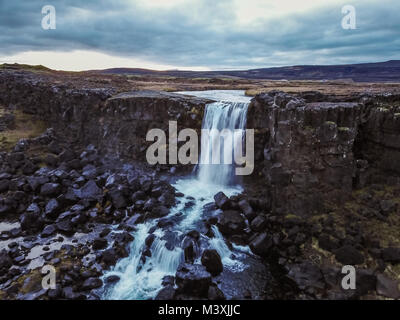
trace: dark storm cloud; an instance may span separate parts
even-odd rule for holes
[[[400,1],[396,0],[372,1],[351,1],[357,10],[357,30],[342,30],[341,25],[341,5],[331,6],[316,10],[310,10],[302,14],[293,14],[278,18],[259,19],[247,25],[239,24],[235,13],[229,0],[219,0],[187,1],[175,7],[165,8],[147,8],[128,1],[80,1],[0,0],[0,55],[9,55],[30,50],[43,50],[66,51],[80,49],[89,49],[120,56],[142,58],[161,64],[181,66],[203,66],[215,69],[222,68],[246,68],[278,65],[323,63],[328,64],[399,59],[400,40],[400,25],[399,21]],[[57,30],[41,30],[41,7],[48,4],[55,5],[57,12]]]

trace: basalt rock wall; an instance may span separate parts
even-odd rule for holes
[[[19,108],[28,113],[33,114],[47,121],[51,126],[68,139],[86,144],[92,143],[103,152],[127,159],[144,160],[147,146],[150,142],[146,142],[146,133],[153,128],[161,128],[168,134],[168,123],[170,119],[178,122],[178,130],[185,128],[201,129],[202,118],[207,100],[195,98],[190,98],[170,93],[150,91],[139,91],[117,94],[111,89],[71,89],[66,85],[50,83],[43,77],[23,72],[0,72],[0,104],[12,108]]]
[[[261,175],[271,198],[272,210],[277,212],[307,216],[323,211],[327,203],[339,204],[348,199],[354,189],[374,183],[400,184],[400,110],[399,97],[354,97],[353,102],[318,102],[298,96],[293,96],[279,92],[273,92],[268,94],[260,94],[254,98],[249,108],[247,127],[255,129],[255,149],[256,165],[254,174]]]

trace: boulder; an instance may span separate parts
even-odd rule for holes
[[[382,249],[381,253],[382,259],[386,262],[393,263],[391,264],[396,264],[400,263],[400,248],[389,247],[387,248]]]
[[[256,254],[260,256],[267,256],[270,251],[273,245],[273,242],[271,236],[270,236],[266,233],[262,233],[258,235],[251,241],[250,246],[251,251]]]
[[[201,258],[201,262],[203,266],[205,266],[207,271],[213,276],[217,276],[219,274],[223,271],[223,266],[220,255],[219,255],[217,251],[213,249],[212,250],[208,249],[205,249],[203,253]]]
[[[85,291],[101,287],[103,285],[103,281],[101,279],[93,277],[89,277],[91,278],[86,279],[82,285],[81,289]]]
[[[259,232],[263,230],[267,225],[267,220],[265,216],[263,215],[259,215],[253,219],[250,225],[251,229],[256,232]]]
[[[27,213],[22,214],[20,218],[21,229],[24,230],[35,230],[41,227],[43,221],[40,218],[39,214],[34,213],[30,212],[25,212]]]
[[[0,251],[0,270],[4,268],[5,269],[7,269],[11,267],[12,265],[12,260],[5,249],[4,249]]]
[[[232,210],[226,210],[228,211],[223,211],[218,220],[218,226],[222,233],[227,234],[225,235],[230,235],[243,233],[243,231],[246,226],[245,221],[240,212]]]
[[[173,300],[175,296],[175,290],[173,286],[171,285],[167,285],[158,292],[155,298],[155,300]]]
[[[309,262],[302,262],[304,263],[292,265],[289,270],[287,277],[295,282],[298,287],[302,290],[309,288],[323,289],[325,288],[325,284],[322,272],[318,267],[313,264]]]
[[[208,293],[208,300],[214,301],[219,300],[226,300],[226,298],[224,294],[215,283],[212,283],[209,288]]]
[[[40,194],[44,196],[53,196],[57,195],[61,192],[61,188],[60,184],[56,183],[46,183],[41,187],[40,192]]]
[[[244,200],[239,201],[238,206],[239,204],[239,207],[242,211],[245,216],[250,220],[254,219],[255,215],[255,213],[253,209],[247,200],[243,199]]]
[[[386,276],[382,274],[378,274],[377,277],[376,290],[378,294],[389,298],[396,299],[400,299],[399,282],[396,280],[391,279]]]
[[[110,196],[114,207],[118,209],[123,208],[127,206],[127,202],[124,195],[122,190],[116,189],[114,189],[109,192],[109,196]]]
[[[37,177],[33,176],[31,177],[27,177],[28,184],[29,184],[33,191],[36,191],[39,187],[43,185],[49,181],[49,178],[46,176],[41,176]]]
[[[108,243],[107,239],[103,238],[97,238],[93,240],[92,248],[95,250],[97,250],[106,248]]]
[[[223,210],[229,209],[230,207],[230,201],[228,197],[222,192],[220,192],[215,195],[214,194],[214,199],[217,206],[219,208]]]
[[[52,235],[57,231],[57,227],[53,224],[49,225],[47,225],[43,230],[41,234],[41,237],[48,237]]]
[[[207,297],[209,288],[211,284],[211,275],[206,269],[203,265],[182,263],[178,268],[175,276],[176,282],[177,287],[178,287],[177,291],[180,293],[187,294],[192,296],[201,297]]]
[[[105,280],[106,283],[115,283],[119,281],[120,279],[120,277],[116,275],[110,275],[112,276],[108,276]]]
[[[102,198],[103,194],[103,191],[97,185],[95,181],[91,180],[90,180],[79,190],[78,195],[79,198],[91,201],[97,201]]]
[[[318,239],[318,241],[319,247],[323,249],[324,250],[330,251],[338,249],[340,245],[338,241],[329,235],[327,234],[321,234]]]
[[[0,180],[0,193],[2,193],[8,191],[10,183],[10,181],[8,180],[2,179],[4,180]]]
[[[56,199],[51,199],[46,205],[45,210],[45,216],[53,219],[58,217],[57,216],[61,207],[59,203]]]
[[[151,209],[151,213],[150,217],[154,218],[158,218],[166,216],[169,214],[169,209],[166,207],[162,205],[158,205],[160,206],[156,206]]]
[[[198,251],[198,246],[197,241],[190,237],[186,237],[183,242],[182,247],[184,251],[184,258],[186,263],[194,263],[195,258],[196,259]]]
[[[101,261],[108,265],[108,266],[113,265],[117,262],[118,258],[118,256],[114,248],[111,248],[103,251],[101,257]]]
[[[72,224],[70,220],[66,219],[65,219],[56,223],[57,228],[59,231],[68,235],[72,234],[73,232]]]
[[[337,261],[345,265],[355,265],[362,264],[364,261],[364,256],[356,249],[353,246],[349,245],[345,245],[335,251],[335,257]]]

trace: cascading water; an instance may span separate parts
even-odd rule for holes
[[[202,130],[209,132],[209,135],[202,133],[201,142],[201,154],[199,164],[198,177],[201,181],[210,182],[224,186],[233,184],[235,181],[234,149],[242,147],[241,142],[233,140],[221,143],[221,133],[226,129],[228,133],[232,133],[236,130],[239,130],[241,141],[242,135],[246,125],[248,102],[228,102],[220,101],[207,105],[202,126]],[[214,153],[220,151],[219,157],[220,163],[216,164],[212,163]],[[217,146],[221,144],[219,149]]]
[[[228,196],[241,192],[240,186],[234,185],[233,172],[234,165],[223,165],[207,164],[206,158],[211,155],[212,147],[218,137],[211,133],[209,143],[205,143],[202,135],[202,146],[200,160],[197,170],[197,176],[178,180],[174,185],[177,191],[183,193],[184,197],[176,206],[172,208],[168,216],[164,218],[173,222],[169,227],[158,227],[159,219],[154,220],[139,224],[133,235],[134,239],[131,245],[129,257],[120,260],[115,267],[104,276],[116,275],[121,278],[115,285],[106,287],[103,295],[104,299],[145,299],[154,298],[160,289],[163,277],[167,275],[174,275],[178,266],[184,259],[184,254],[181,246],[186,234],[192,230],[200,228],[203,208],[206,204],[214,201],[213,196],[221,190]],[[250,99],[244,96],[242,91],[232,91],[181,92],[185,94],[189,94],[221,101],[207,105],[203,123],[203,129],[245,129],[247,109]],[[224,267],[234,272],[242,271],[245,267],[238,257],[247,249],[236,246],[234,252],[228,247],[218,229],[214,225],[212,229],[214,237],[210,238],[201,234],[201,240],[206,246],[217,250],[221,257]],[[151,255],[143,259],[143,253],[147,249],[146,240],[151,232],[155,236],[150,248]],[[222,154],[232,157],[232,148],[224,144]],[[199,263],[199,256],[196,262]]]

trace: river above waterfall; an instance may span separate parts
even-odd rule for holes
[[[250,248],[228,243],[215,225],[207,232],[203,222],[217,211],[209,209],[214,202],[214,195],[221,191],[229,197],[241,193],[243,188],[232,179],[232,165],[225,165],[218,167],[211,165],[204,165],[200,162],[194,173],[188,177],[180,178],[172,183],[178,194],[177,203],[166,217],[152,220],[139,224],[133,234],[134,240],[131,244],[129,256],[120,260],[109,272],[105,274],[104,278],[114,275],[120,279],[116,284],[106,285],[103,295],[104,299],[153,299],[162,287],[162,279],[166,276],[174,276],[180,263],[184,261],[184,251],[182,247],[188,233],[194,230],[201,232],[194,263],[200,263],[201,254],[204,249],[215,249],[221,257],[224,268],[223,272],[214,280],[228,299],[246,297],[250,291],[252,297],[256,299],[261,297],[268,277],[265,267],[256,256],[250,253]],[[211,90],[195,92],[197,91],[178,92],[182,94],[206,98],[216,101],[207,105],[203,121],[203,127],[222,129],[245,129],[247,109],[250,99],[244,95],[244,91],[238,90]],[[201,152],[200,160],[211,146],[207,145]],[[150,235],[152,239],[151,246],[148,245]],[[142,258],[145,251],[147,258]]]

